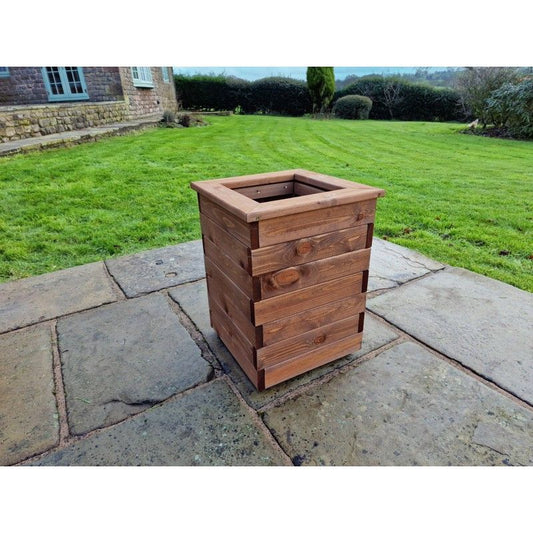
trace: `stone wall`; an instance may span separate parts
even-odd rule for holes
[[[130,117],[135,118],[143,116],[160,115],[165,111],[171,111],[175,113],[178,109],[174,83],[171,67],[167,67],[169,72],[169,82],[163,81],[162,72],[162,67],[151,67],[153,83],[153,88],[138,87],[134,86],[130,67],[120,67],[124,97],[128,107]]]
[[[6,142],[26,138],[74,130],[127,120],[128,116],[125,102],[84,103],[53,104],[41,105],[0,107],[0,142]]]

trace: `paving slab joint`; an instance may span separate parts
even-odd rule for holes
[[[66,404],[66,401],[61,362],[61,357],[58,340],[57,327],[57,320],[53,320],[50,325],[51,333],[51,341],[53,357],[54,390],[59,420],[59,445],[61,446],[69,438],[70,434]]]
[[[258,412],[247,403],[238,389],[228,375],[224,375],[220,378],[225,381],[236,396],[245,410],[249,412],[252,418],[256,423],[259,429],[265,437],[279,452],[286,460],[286,466],[294,466],[295,463],[283,448],[278,440],[266,425],[262,417]]]
[[[191,319],[174,299],[168,294],[168,290],[159,291],[166,297],[170,307],[177,316],[179,321],[199,348],[202,356],[213,368],[213,374],[209,379],[211,380],[223,376],[225,373],[220,363],[215,355],[210,348],[204,337]]]
[[[122,288],[109,269],[106,260],[103,261],[104,271],[110,281],[113,291],[119,300],[123,300],[128,299],[127,295],[125,293]]]
[[[523,407],[533,412],[533,405],[527,401],[517,396],[488,377],[477,372],[468,366],[458,360],[443,353],[416,337],[411,335],[397,326],[390,323],[382,316],[375,311],[371,311],[367,308],[365,312],[371,315],[378,320],[382,322],[395,331],[401,336],[402,342],[409,341],[414,343],[426,349],[441,360],[445,361],[456,369],[460,370],[468,375],[472,378],[482,383],[491,389],[499,393]]]

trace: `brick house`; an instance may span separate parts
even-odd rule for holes
[[[0,141],[2,142],[101,125],[143,118],[160,119],[164,111],[177,112],[177,102],[171,67],[0,67]]]

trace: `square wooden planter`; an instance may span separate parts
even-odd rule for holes
[[[298,169],[278,172],[196,182],[190,184],[198,193],[211,324],[221,339],[259,391],[358,350],[362,341],[369,264],[376,202],[385,192],[380,189],[304,170]]]

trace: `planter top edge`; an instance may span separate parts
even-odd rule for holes
[[[318,173],[302,169],[295,169],[283,171],[193,182],[189,185],[200,194],[205,196],[214,202],[246,222],[255,222],[287,215],[377,198],[385,196],[385,191],[378,188]],[[245,196],[234,189],[246,187],[280,183],[289,180],[297,180],[321,188],[323,192],[290,198],[279,199],[261,203]]]

